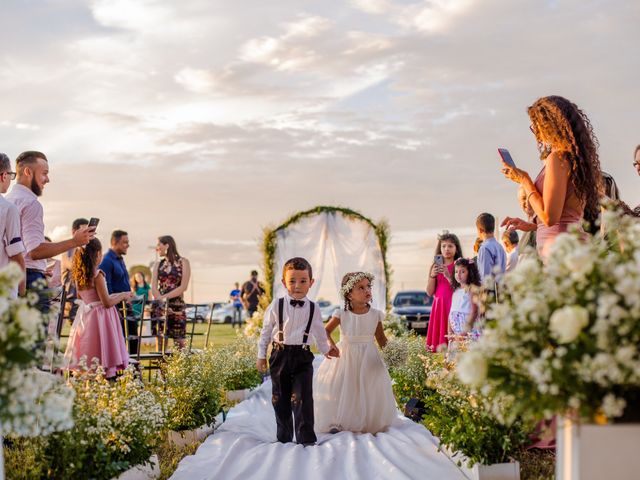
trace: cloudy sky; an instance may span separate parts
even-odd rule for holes
[[[639,181],[631,165],[633,150],[640,141],[638,125],[640,57],[632,52],[640,42],[640,2],[624,0],[317,0],[2,0],[0,39],[0,149],[13,157],[25,149],[43,150],[50,158],[51,180],[42,198],[47,232],[60,239],[68,234],[70,221],[79,216],[101,217],[100,236],[104,242],[113,228],[128,229],[132,243],[127,264],[149,263],[157,235],[173,234],[183,255],[191,259],[195,277],[195,300],[224,299],[232,283],[261,262],[257,245],[264,225],[276,225],[290,214],[322,203],[351,207],[376,220],[386,217],[394,234],[390,252],[395,289],[423,287],[435,233],[444,228],[463,234],[470,245],[475,215],[486,210],[500,217],[518,213],[514,185],[501,178],[496,147],[508,147],[517,163],[535,175],[540,167],[525,108],[539,97],[558,93],[576,102],[589,116],[599,139],[602,167],[616,177],[624,199],[634,206],[640,202]]]

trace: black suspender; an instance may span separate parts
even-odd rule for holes
[[[284,313],[284,302],[285,298],[278,298],[278,343],[284,344],[284,333],[283,329]],[[308,321],[303,337],[303,346],[307,346],[308,337],[310,332],[311,327],[315,311],[315,305],[313,301],[309,301],[310,312]]]
[[[303,337],[303,345],[305,346],[307,345],[308,337],[312,323],[315,309],[315,305],[314,303],[310,301],[309,303],[310,309],[310,313],[309,318]]]
[[[279,299],[278,320],[279,321],[278,328],[278,341],[279,343],[284,344],[283,320],[284,298],[284,297]]]

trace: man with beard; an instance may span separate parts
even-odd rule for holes
[[[49,171],[48,160],[43,153],[35,151],[28,151],[20,154],[16,160],[17,182],[5,198],[17,207],[20,217],[22,238],[26,251],[25,260],[27,290],[38,290],[47,286],[47,282],[45,273],[47,266],[47,259],[58,255],[72,248],[86,245],[95,235],[95,228],[83,227],[74,233],[72,238],[59,242],[45,242],[43,212],[43,208],[37,197],[42,195],[44,187],[49,181],[48,175]],[[49,299],[45,296],[41,296],[37,306],[42,312],[47,312],[49,308]]]

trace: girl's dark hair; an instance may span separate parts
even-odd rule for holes
[[[455,244],[456,250],[454,257],[454,261],[462,257],[462,250],[460,242],[456,235],[448,232],[443,233],[438,236],[438,241],[435,252],[435,255],[441,255],[441,246],[442,242],[447,241]]]
[[[480,287],[481,285],[481,280],[478,268],[476,262],[470,259],[464,258],[458,258],[455,262],[455,266],[460,266],[466,268],[468,272],[468,284],[473,285]],[[456,278],[455,277],[455,270],[452,281],[452,286],[454,290],[461,287]]]
[[[560,96],[549,96],[538,99],[527,110],[532,123],[532,128],[537,140],[540,153],[543,160],[550,154],[550,150],[544,145],[543,140],[550,142],[550,146],[559,151],[562,158],[566,160],[570,167],[570,181],[574,188],[576,196],[584,205],[584,218],[593,226],[600,213],[599,201],[603,193],[603,185],[599,158],[597,150],[599,145],[588,117],[575,104]]]
[[[102,250],[102,246],[100,242],[97,238],[93,238],[88,244],[83,247],[76,248],[72,262],[72,276],[78,290],[85,290],[92,287],[94,283],[94,277],[97,266],[97,259],[99,254]]]
[[[158,240],[161,244],[168,245],[166,256],[170,263],[175,263],[181,258],[177,250],[176,243],[172,236],[168,235],[163,236],[159,236]]]
[[[138,271],[133,274],[133,287],[135,288],[139,286],[138,282],[136,278],[139,273],[142,277],[142,287],[148,287],[148,284],[145,277],[144,273],[140,271]]]

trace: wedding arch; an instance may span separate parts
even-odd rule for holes
[[[266,300],[283,295],[285,290],[280,281],[280,273],[286,260],[295,256],[301,256],[309,260],[314,270],[315,283],[310,292],[309,297],[315,300],[320,287],[324,270],[326,253],[330,254],[333,261],[333,281],[338,292],[343,274],[353,271],[367,271],[375,276],[373,287],[373,307],[385,311],[389,300],[390,271],[386,258],[386,254],[389,230],[386,220],[375,223],[370,219],[357,212],[347,208],[327,206],[318,206],[309,210],[294,214],[275,229],[266,228],[264,232],[263,247]]]

